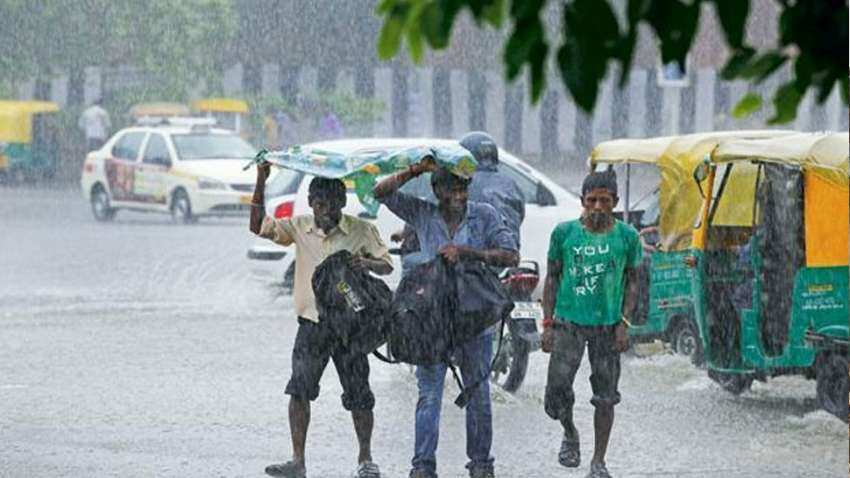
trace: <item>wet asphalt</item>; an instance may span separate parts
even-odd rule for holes
[[[284,389],[296,326],[289,297],[281,293],[277,264],[247,260],[245,251],[255,241],[241,219],[209,219],[190,226],[172,224],[167,216],[120,212],[113,224],[96,224],[78,190],[58,189],[0,189],[0,477],[54,476],[71,477],[261,477],[266,464],[287,459],[290,448]],[[621,384],[622,402],[618,407],[607,462],[614,477],[829,477],[846,476],[848,469],[848,430],[846,425],[817,408],[813,382],[791,376],[755,384],[752,391],[736,398],[725,393],[683,358],[659,353],[648,357],[624,356]],[[495,467],[498,477],[584,477],[587,471],[593,440],[588,363],[583,364],[576,382],[576,420],[582,439],[584,465],[571,471],[557,465],[560,427],[542,412],[547,356],[535,352],[527,381],[516,396],[493,389]],[[373,455],[386,477],[407,477],[413,444],[413,417],[417,391],[410,369],[372,361],[371,383],[376,397]],[[340,405],[340,388],[334,369],[327,368],[320,397],[314,404],[308,443],[308,477],[349,477],[356,466],[356,443],[350,418]],[[458,390],[448,384],[444,404],[438,460],[440,477],[466,477],[464,414],[451,403]]]

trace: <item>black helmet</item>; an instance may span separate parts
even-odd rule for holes
[[[475,159],[480,164],[497,164],[499,160],[498,157],[498,148],[493,138],[485,132],[476,131],[468,133],[461,138],[459,142],[461,146],[470,151]]]

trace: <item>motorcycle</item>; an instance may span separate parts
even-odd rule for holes
[[[529,260],[523,260],[517,267],[507,268],[499,273],[499,278],[515,305],[507,325],[507,330],[501,340],[501,347],[499,347],[500,334],[494,334],[494,349],[497,353],[492,367],[491,380],[510,393],[516,392],[522,384],[527,372],[530,353],[541,349],[541,338],[535,323],[543,318],[542,304],[530,299],[540,280],[539,263]]]

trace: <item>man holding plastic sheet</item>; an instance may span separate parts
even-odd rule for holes
[[[432,158],[426,158],[407,169],[380,182],[374,189],[374,197],[414,229],[420,244],[420,252],[428,258],[433,259],[439,256],[449,263],[461,261],[480,261],[489,265],[506,267],[518,264],[517,244],[514,236],[494,208],[490,205],[468,201],[469,179],[457,176],[438,166]],[[467,454],[470,460],[467,465],[471,478],[493,478],[493,459],[490,455],[492,439],[492,421],[489,385],[487,379],[492,355],[492,332],[487,331],[456,349],[455,354],[465,383],[482,382],[472,390],[466,412]],[[442,397],[447,364],[418,366],[416,373],[419,391],[415,422],[415,447],[410,478],[436,478],[436,453]],[[432,187],[438,202],[436,205],[398,191],[404,184],[425,172],[431,172]]]
[[[380,238],[377,230],[372,224],[341,213],[346,201],[346,187],[340,179],[314,178],[309,185],[308,202],[314,214],[278,220],[265,215],[264,204],[264,186],[270,170],[269,163],[260,163],[251,206],[250,231],[282,245],[296,244],[296,270],[293,293],[295,310],[299,324],[292,355],[292,374],[285,391],[290,396],[289,417],[294,459],[286,463],[269,465],[265,470],[268,475],[295,478],[305,477],[305,445],[310,416],[310,401],[315,400],[319,393],[319,382],[329,359],[333,360],[343,388],[342,402],[344,407],[351,412],[359,445],[358,467],[354,476],[362,478],[379,478],[380,473],[371,456],[374,397],[369,386],[369,364],[366,354],[351,350],[326,326],[319,322],[311,281],[315,269],[326,257],[340,250],[348,250],[352,255],[350,266],[355,269],[367,270],[380,274],[389,274],[392,270],[392,262],[387,248]]]
[[[559,224],[552,232],[548,255],[548,267],[543,299],[544,315],[543,352],[551,352],[544,402],[546,414],[562,423],[564,434],[558,459],[565,468],[580,466],[579,437],[573,422],[573,407],[575,399],[573,383],[587,346],[591,368],[591,387],[593,392],[595,447],[588,478],[611,478],[604,462],[614,417],[614,407],[620,400],[618,385],[620,370],[620,354],[628,348],[627,327],[637,299],[636,268],[640,265],[642,250],[637,231],[631,226],[614,218],[613,209],[618,201],[616,176],[610,172],[593,172],[585,178],[582,187],[583,214],[580,219]]]

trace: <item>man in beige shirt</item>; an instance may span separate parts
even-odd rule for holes
[[[387,249],[373,224],[341,213],[346,201],[346,189],[344,183],[338,179],[315,178],[310,182],[308,200],[313,214],[278,220],[265,215],[264,204],[264,187],[269,174],[269,163],[259,166],[251,210],[250,231],[284,246],[295,244],[296,252],[295,264],[294,303],[299,324],[292,355],[292,374],[285,391],[290,396],[289,416],[293,450],[293,460],[285,463],[269,465],[265,470],[268,475],[292,478],[305,477],[305,445],[310,416],[310,402],[318,397],[320,380],[328,361],[332,359],[343,388],[342,402],[344,407],[351,412],[359,445],[358,467],[354,476],[360,478],[380,478],[380,472],[371,455],[374,397],[369,386],[369,364],[367,355],[349,350],[329,328],[320,323],[311,282],[315,269],[326,257],[340,250],[348,250],[353,256],[351,267],[384,275],[392,272],[392,262]]]

